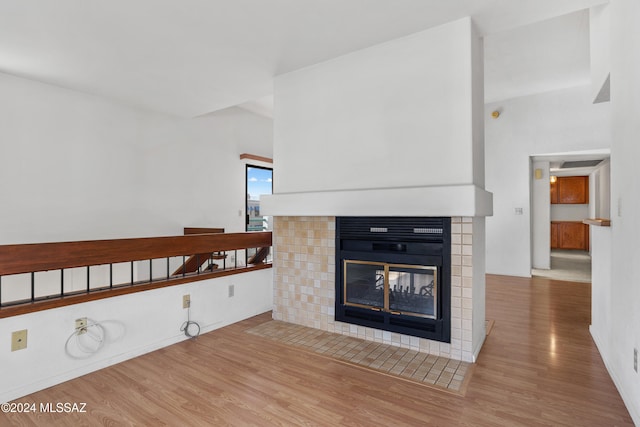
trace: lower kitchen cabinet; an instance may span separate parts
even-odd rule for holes
[[[551,249],[574,249],[589,251],[589,226],[581,221],[551,221]]]

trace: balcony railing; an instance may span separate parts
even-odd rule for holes
[[[266,262],[264,256],[254,256],[247,259],[247,253],[265,254],[272,243],[272,232],[222,233],[218,230],[204,234],[189,234],[198,231],[193,229],[185,229],[185,236],[64,242],[32,244],[0,245],[0,318],[126,294],[267,268],[271,268],[271,262]]]

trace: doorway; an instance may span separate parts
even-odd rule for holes
[[[591,260],[589,244],[590,238],[590,227],[581,222],[588,218],[608,218],[610,214],[610,200],[609,178],[610,172],[609,151],[596,153],[569,153],[531,156],[531,195],[532,213],[531,220],[532,266],[531,275],[535,276],[568,281],[591,282]],[[557,185],[558,178],[566,179],[567,183],[583,182],[588,187],[586,200],[558,200]],[[575,234],[576,230],[580,231],[581,239],[571,239]],[[566,177],[581,177],[582,179],[570,179]],[[576,242],[583,242],[579,246]]]

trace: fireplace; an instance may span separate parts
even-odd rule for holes
[[[335,320],[339,321],[448,343],[451,339],[451,236],[451,219],[447,217],[336,217],[336,277]]]

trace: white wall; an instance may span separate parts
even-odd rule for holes
[[[532,191],[531,203],[532,251],[532,264],[533,268],[542,269],[550,269],[550,222],[551,218],[550,191],[550,177],[549,173],[550,163],[547,161],[534,161],[532,164],[532,176],[534,176],[531,187]],[[535,179],[535,172],[536,168],[542,170],[542,175],[540,179]]]
[[[5,402],[65,381],[186,339],[180,328],[187,317],[187,310],[182,308],[182,296],[188,294],[192,297],[191,320],[198,322],[204,333],[272,309],[272,271],[268,269],[138,293],[2,319],[0,321],[0,363],[2,367],[2,381],[0,387],[0,402]],[[74,331],[75,318],[87,317],[103,324],[108,336],[102,349],[88,358],[79,360],[69,356],[65,351],[65,342]],[[11,331],[28,329],[27,349],[10,352]],[[69,352],[75,357],[85,356],[71,343]],[[228,298],[228,287],[234,285],[234,297]]]
[[[272,153],[272,121],[240,109],[234,108],[194,119],[181,119],[122,105],[89,95],[7,75],[0,74],[0,196],[3,202],[0,218],[0,244],[152,236],[181,234],[183,226],[206,226],[223,227],[230,231],[244,231],[244,183],[245,165],[238,156],[244,152],[270,157]],[[181,308],[182,294],[191,292],[194,318],[209,330],[271,309],[272,271],[256,272],[108,299],[0,320],[0,365],[4,366],[0,390],[0,401],[10,399],[183,339],[179,328],[186,314]],[[123,323],[125,334],[121,340],[106,346],[103,352],[88,361],[74,361],[64,356],[64,341],[73,330],[73,319],[82,316]],[[9,351],[11,331],[29,329],[28,349],[16,352]],[[227,284],[236,284],[234,301],[227,299]]]
[[[551,221],[582,221],[583,219],[591,217],[590,210],[591,202],[588,204],[551,204]]]
[[[494,215],[487,218],[487,273],[530,277],[531,253],[530,156],[536,155],[610,148],[610,107],[608,103],[592,104],[589,85],[574,88],[512,99],[485,105],[485,153],[486,189],[494,194]],[[491,119],[490,112],[494,110],[501,110],[499,119]],[[523,215],[515,215],[515,208],[523,208]]]
[[[231,108],[208,115],[189,120],[160,121],[144,128],[143,140],[140,151],[144,162],[140,175],[145,194],[145,206],[148,224],[153,224],[156,230],[163,229],[167,233],[180,233],[183,226],[224,227],[227,232],[245,232],[245,162],[238,159],[241,153],[249,153],[268,157],[272,156],[273,143],[272,120],[248,112],[239,108]]]
[[[193,119],[181,119],[122,105],[92,96],[0,73],[0,192],[5,201],[0,219],[0,244],[149,236],[180,234],[183,226],[202,226],[225,227],[229,231],[244,231],[244,217],[237,212],[244,207],[244,164],[238,157],[244,152],[272,157],[272,120],[235,108]]]
[[[610,13],[608,4],[603,4],[590,8],[589,12],[590,40],[590,58],[592,99],[596,102],[602,102],[611,100],[607,81],[611,70],[610,49]]]
[[[611,197],[610,174],[611,176],[610,160],[606,158],[590,175],[590,194],[594,197],[590,197],[589,212],[589,218],[611,218]]]
[[[592,310],[590,331],[594,339],[605,362],[609,359],[605,357],[609,350],[609,344],[607,338],[610,334],[608,328],[611,327],[611,309],[612,289],[611,285],[612,269],[612,256],[611,227],[590,226],[592,267],[591,275],[592,277],[591,298]]]
[[[613,137],[611,151],[611,184],[612,216],[611,239],[612,244],[610,297],[595,301],[592,332],[607,367],[625,402],[636,425],[640,425],[640,373],[633,371],[633,348],[640,350],[640,265],[640,246],[638,242],[640,235],[640,221],[637,216],[640,211],[640,197],[636,178],[640,153],[638,138],[640,134],[640,99],[638,95],[640,91],[640,51],[632,47],[640,45],[640,28],[637,24],[637,19],[640,14],[640,3],[636,0],[613,0],[610,5],[611,21],[611,66],[611,96]]]
[[[474,134],[473,124],[481,115],[482,101],[482,60],[481,43],[474,33],[470,19],[466,18],[442,26],[345,55],[323,63],[277,77],[275,86],[274,193],[460,184],[476,184],[482,187],[482,121]]]
[[[3,200],[3,211],[0,217],[0,243],[19,243],[131,236],[152,232],[146,227],[144,215],[136,207],[140,206],[139,195],[143,193],[139,176],[138,130],[145,113],[139,110],[125,108],[98,98],[19,78],[0,74],[0,194]]]

